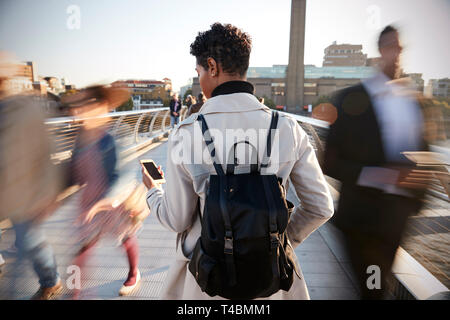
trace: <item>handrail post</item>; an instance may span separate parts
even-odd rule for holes
[[[134,131],[134,138],[136,144],[138,141],[138,133],[140,124],[142,120],[146,115],[147,114],[143,114],[138,118],[138,122],[137,120]]]
[[[312,125],[308,123],[302,123],[303,125],[307,127],[308,131],[310,132],[312,136],[314,141],[317,148],[317,157],[319,161],[319,163],[322,163],[322,161],[324,153],[324,148],[322,142],[319,137],[317,133]]]
[[[154,124],[158,116],[161,112],[162,111],[157,111],[159,112],[156,112],[151,121],[149,127],[149,137],[150,137],[153,131]]]
[[[115,137],[119,128],[121,123],[126,116],[124,115],[122,115],[122,117],[121,115],[115,124],[114,127],[112,131],[112,136]]]
[[[164,116],[162,123],[162,130],[163,132],[166,131],[166,126],[165,124],[166,120],[170,113],[170,110],[167,110]]]

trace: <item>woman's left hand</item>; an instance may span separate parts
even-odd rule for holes
[[[161,188],[161,183],[157,181],[154,180],[145,168],[145,167],[142,166],[142,170],[143,182],[145,186],[149,189],[151,189],[155,187],[157,188]],[[164,174],[162,170],[161,166],[158,166],[158,170],[162,177],[164,178]]]

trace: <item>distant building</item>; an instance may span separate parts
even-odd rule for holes
[[[14,65],[15,71],[16,72],[15,76],[6,80],[4,84],[8,91],[13,94],[26,93],[31,93],[33,90],[33,85],[35,81],[38,81],[37,78],[36,66],[34,62],[30,61],[25,62],[20,62]]]
[[[358,83],[363,79],[371,76],[375,73],[375,68],[363,66],[354,67],[350,66],[344,67],[317,67],[313,65],[305,65],[304,95],[303,99],[304,105],[313,104],[321,96],[330,96],[333,92]],[[255,95],[259,97],[265,97],[270,99],[277,105],[286,106],[286,100],[285,92],[286,86],[286,71],[287,65],[274,65],[271,67],[249,67],[247,74],[247,80],[255,86]],[[192,87],[193,95],[197,95],[201,91],[198,78],[194,78]]]
[[[381,57],[375,57],[371,58],[367,58],[366,62],[366,66],[370,67],[379,68],[381,67]]]
[[[401,77],[406,77],[410,79],[415,90],[421,93],[425,92],[424,91],[424,81],[422,77],[422,73],[410,73],[406,74],[402,74]]]
[[[323,67],[340,66],[366,66],[367,55],[362,53],[362,45],[342,44],[336,44],[336,40],[333,44],[324,49],[324,54]]]
[[[33,88],[37,94],[45,96],[47,95],[48,84],[45,80],[41,80],[39,81],[33,82]]]
[[[429,94],[430,94],[435,97],[448,98],[450,98],[450,79],[448,78],[444,78],[440,79],[431,79],[429,80],[428,89],[427,87]]]
[[[172,85],[171,79],[170,79],[166,77],[165,79],[164,77],[162,81],[165,85],[165,90],[169,92],[171,92],[173,90]]]
[[[149,109],[163,106],[165,101],[169,100],[172,89],[172,84],[170,79],[165,78],[161,81],[155,80],[123,80],[115,81],[111,86],[128,89],[133,101],[134,109],[136,110]]]
[[[179,94],[180,98],[183,98],[185,94],[188,90],[192,90],[192,83],[181,87],[180,89],[180,93]]]
[[[22,62],[17,65],[16,66],[17,73],[16,74],[17,77],[26,78],[32,83],[38,81],[37,68],[35,63],[31,61],[26,61],[28,62]]]
[[[16,77],[12,78],[8,78],[4,83],[6,90],[12,94],[27,93],[31,93],[33,90],[33,84],[28,77]]]

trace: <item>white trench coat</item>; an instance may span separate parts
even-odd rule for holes
[[[195,279],[188,269],[189,256],[192,252],[202,229],[196,208],[198,198],[200,198],[200,208],[202,214],[210,174],[216,174],[210,159],[209,153],[201,134],[200,124],[197,120],[198,114],[193,114],[178,125],[171,133],[169,137],[168,155],[165,173],[166,184],[164,190],[153,188],[148,191],[147,202],[151,214],[155,214],[162,225],[172,231],[178,233],[176,258],[169,270],[165,283],[161,299],[213,299],[208,295],[202,292]],[[334,211],[332,197],[307,135],[294,119],[285,115],[280,115],[278,123],[278,135],[274,140],[270,164],[267,173],[275,173],[282,181],[287,190],[290,181],[301,202],[301,206],[295,209],[288,225],[288,237],[294,248],[331,217]],[[240,129],[246,130],[253,128],[249,132],[259,132],[261,137],[256,144],[261,159],[265,149],[267,132],[271,119],[271,110],[257,100],[255,96],[248,93],[233,93],[210,98],[198,112],[204,115],[213,138],[218,159],[226,159],[232,144],[228,146],[228,141],[220,143],[220,134],[227,130]],[[300,278],[294,274],[294,281],[291,289],[287,292],[281,290],[267,299],[310,299],[303,275],[300,269]],[[186,145],[193,154],[184,153]],[[204,161],[198,161],[203,155]]]

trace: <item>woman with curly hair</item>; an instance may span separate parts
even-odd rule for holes
[[[162,225],[178,234],[176,259],[169,271],[162,296],[163,299],[211,299],[209,295],[202,290],[188,266],[198,239],[202,231],[202,220],[210,182],[209,180],[221,166],[223,173],[227,168],[227,156],[230,150],[230,144],[220,140],[232,132],[244,132],[244,138],[247,133],[264,132],[263,138],[256,141],[257,151],[263,150],[266,146],[268,128],[272,120],[272,111],[255,98],[253,85],[245,80],[251,51],[251,39],[249,35],[233,25],[214,23],[208,31],[200,32],[191,46],[191,54],[196,57],[196,68],[201,88],[207,100],[199,112],[192,115],[180,123],[171,133],[169,139],[166,184],[164,189],[143,169],[143,182],[148,187],[147,202],[151,214],[155,214]],[[295,247],[308,237],[311,233],[330,218],[333,213],[333,202],[325,180],[307,135],[293,118],[280,113],[269,164],[265,169],[268,175],[276,175],[285,190],[289,188],[288,178],[301,201],[301,205],[293,211],[286,229],[289,242]],[[300,268],[296,268],[292,284],[287,291],[281,290],[269,296],[270,299],[310,299]],[[211,152],[211,139],[206,145],[198,119],[206,119],[215,148]],[[210,152],[211,156],[222,161],[211,163]],[[294,263],[297,267],[298,263],[294,254]],[[180,158],[180,148],[184,152]],[[245,227],[252,228],[252,224]]]

